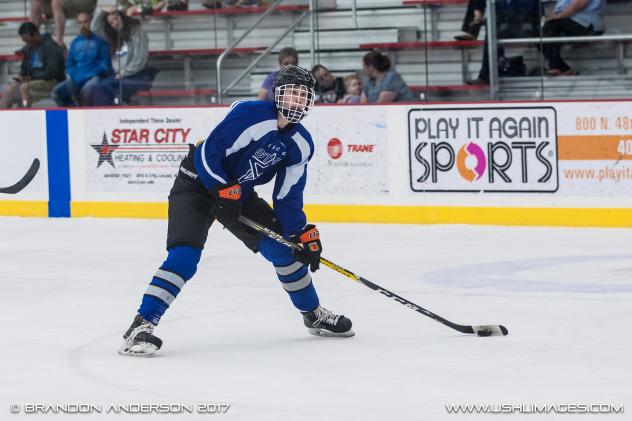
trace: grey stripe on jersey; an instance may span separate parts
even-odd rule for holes
[[[299,148],[301,152],[301,161],[300,163],[286,168],[285,177],[282,185],[277,196],[277,200],[281,200],[287,196],[293,186],[296,185],[305,172],[310,152],[310,147],[308,141],[301,135],[297,131],[292,137]]]
[[[230,148],[226,150],[226,157],[246,147],[252,142],[257,141],[270,132],[277,130],[277,119],[272,120],[265,120],[251,126],[244,131],[237,139]]]
[[[166,290],[157,286],[149,285],[144,294],[149,295],[156,297],[160,299],[169,305],[174,301],[176,297]]]
[[[277,120],[266,120],[251,126],[240,135],[230,148],[226,150],[226,157],[246,147],[250,142],[258,140],[269,132],[277,129]],[[228,182],[219,175],[214,173],[211,169],[206,158],[206,146],[208,142],[208,138],[202,145],[202,153],[201,155],[204,168],[210,176],[224,184]]]
[[[288,266],[285,266],[281,267],[275,266],[275,269],[278,275],[285,276],[289,275],[297,271],[303,267],[304,266],[301,262],[296,262]]]
[[[182,277],[172,272],[167,271],[158,269],[154,276],[163,280],[167,281],[181,289],[183,288],[186,282]]]
[[[287,283],[282,283],[284,289],[289,292],[295,292],[303,289],[309,286],[311,282],[311,277],[309,273],[309,271],[305,276],[296,281]]]

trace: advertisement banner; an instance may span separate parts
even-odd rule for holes
[[[48,201],[48,194],[46,124],[45,111],[23,110],[0,111],[0,126],[2,130],[2,136],[0,136],[0,179],[0,200]]]
[[[70,111],[71,164],[73,175],[72,191],[74,200],[164,201],[177,174],[180,162],[188,152],[188,145],[206,137],[228,112],[228,107],[216,108],[88,110]],[[309,168],[306,195],[387,194],[389,190],[388,173],[388,136],[386,122],[387,110],[382,107],[317,107],[304,124],[312,135],[316,148]],[[257,188],[265,196],[272,192],[273,182]]]
[[[430,104],[369,106],[317,106],[303,123],[314,139],[315,151],[309,167],[304,201],[309,211],[323,220],[354,220],[386,222],[488,223],[603,226],[628,226],[632,209],[632,115],[629,101],[560,101],[543,103]],[[0,141],[4,153],[0,158],[0,212],[11,215],[62,215],[69,200],[73,216],[136,216],[165,217],[168,193],[189,145],[205,138],[229,111],[229,107],[135,108],[3,111],[0,115],[0,123],[6,130]],[[274,183],[256,188],[268,201]],[[67,115],[69,157],[65,153]],[[64,171],[69,163],[71,177]]]
[[[98,200],[99,196],[114,193],[123,201],[148,200],[165,200],[179,169],[180,162],[189,152],[189,145],[204,139],[227,112],[227,108],[190,108],[185,109],[127,109],[85,110],[73,112],[82,114],[71,119],[70,131],[71,145],[71,155],[75,155],[77,159],[85,163],[74,179],[82,182],[73,184],[73,198],[80,200]]]
[[[620,197],[631,197],[632,185],[632,113],[628,102],[613,102],[611,103],[572,103],[564,104],[564,118],[560,125],[559,152],[562,192],[568,195]]]
[[[546,106],[530,107],[438,108],[411,109],[408,113],[408,125],[410,172],[410,188],[416,192],[485,192],[508,193],[513,192],[536,193],[552,193],[558,191],[557,115],[554,108]]]
[[[317,107],[305,122],[305,127],[311,132],[315,146],[315,152],[309,167],[307,193],[313,195],[386,195],[389,191],[387,107],[327,107]]]

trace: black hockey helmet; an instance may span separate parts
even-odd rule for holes
[[[296,123],[303,119],[308,113],[313,105],[315,97],[314,86],[315,88],[315,81],[311,73],[307,70],[301,67],[292,65],[288,65],[281,69],[275,80],[274,89],[274,96],[276,107],[283,117],[291,123]]]

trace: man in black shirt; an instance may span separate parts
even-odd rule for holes
[[[343,98],[346,92],[343,77],[335,77],[325,66],[318,64],[313,67],[311,71],[317,83],[316,91],[317,95],[317,99],[316,102],[323,103],[336,103]]]
[[[62,47],[53,41],[49,34],[41,35],[37,27],[32,22],[25,22],[20,25],[18,32],[25,46],[16,53],[22,57],[19,76],[14,78],[14,82],[6,85],[3,91],[0,103],[0,108],[10,108],[15,102],[19,103],[24,107],[30,107],[32,103],[49,97],[52,90],[59,82],[65,80],[65,66]]]

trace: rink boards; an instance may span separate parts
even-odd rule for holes
[[[632,101],[541,102],[343,106],[318,106],[304,123],[314,138],[315,152],[309,167],[305,203],[310,221],[414,223],[456,223],[521,225],[598,226],[632,226]],[[135,108],[56,110],[12,110],[0,112],[2,154],[0,158],[0,188],[16,184],[36,157],[42,164],[37,176],[18,194],[0,194],[0,215],[68,217],[73,216],[164,218],[167,214],[166,198],[189,144],[205,138],[228,111],[228,107],[194,107],[186,108]],[[255,174],[269,165],[269,157],[264,155],[250,164]],[[271,193],[272,185],[258,189],[265,196]]]

